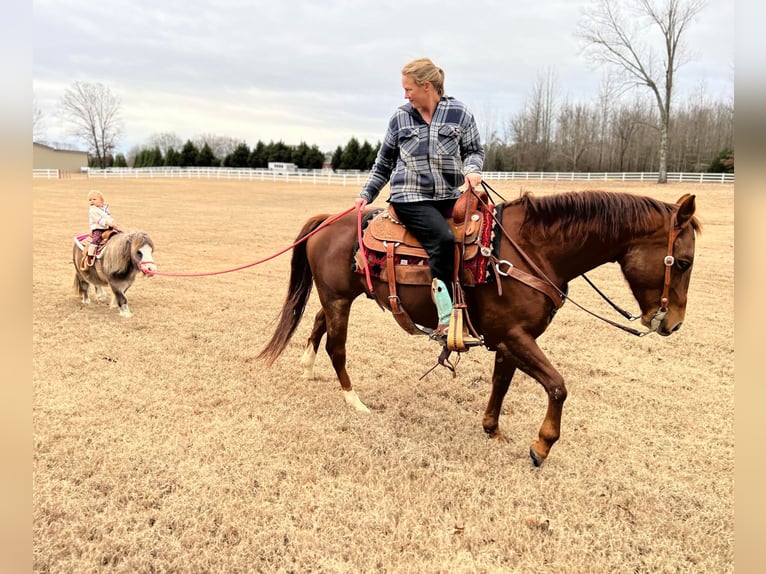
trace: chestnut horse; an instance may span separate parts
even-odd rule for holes
[[[641,310],[641,323],[650,331],[666,337],[679,329],[684,319],[695,248],[695,235],[702,230],[695,213],[695,196],[686,194],[674,205],[648,197],[624,193],[585,191],[535,197],[528,193],[511,202],[503,203],[494,234],[500,238],[494,254],[498,280],[465,288],[465,301],[471,321],[489,350],[495,352],[491,394],[481,423],[488,436],[502,442],[508,441],[498,427],[502,404],[517,368],[541,384],[548,396],[548,408],[537,437],[531,444],[530,455],[536,467],[543,463],[560,434],[560,422],[567,391],[564,380],[535,342],[547,328],[556,310],[566,299],[567,282],[607,262],[617,262]],[[307,376],[312,376],[314,360],[322,337],[327,334],[325,347],[341,385],[346,402],[362,412],[369,412],[353,389],[346,367],[346,345],[350,308],[354,299],[367,291],[365,277],[353,270],[352,263],[357,235],[357,213],[351,212],[297,245],[292,255],[288,292],[273,335],[259,355],[271,365],[284,350],[300,322],[314,283],[321,303],[301,362]],[[428,286],[397,285],[397,296],[415,324],[433,328],[438,319]],[[380,305],[390,310],[388,282],[373,278],[374,297]],[[318,214],[307,221],[296,238],[300,241],[331,216]],[[546,289],[517,279],[530,275]]]

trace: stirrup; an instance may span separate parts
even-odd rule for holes
[[[483,341],[473,336],[466,327],[464,320],[464,314],[465,310],[462,308],[455,307],[452,312],[446,344],[449,349],[459,352],[466,352],[470,347],[479,346],[483,346]]]

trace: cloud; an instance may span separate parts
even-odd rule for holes
[[[373,142],[381,139],[390,114],[403,102],[399,72],[404,62],[426,55],[445,69],[447,92],[470,104],[481,121],[506,121],[518,112],[538,76],[554,70],[562,94],[576,100],[594,98],[602,75],[583,60],[574,31],[586,1],[478,0],[471,2],[421,0],[404,3],[389,0],[259,1],[167,0],[159,4],[143,0],[107,2],[36,0],[34,4],[34,92],[53,140],[66,138],[66,130],[55,105],[74,80],[103,83],[121,98],[125,128],[124,148],[143,143],[153,133],[172,132],[185,139],[204,133],[240,138],[253,146],[258,140],[316,144],[330,151],[353,136]],[[725,90],[733,56],[733,10],[727,0],[713,0],[689,34],[699,55],[681,86],[704,79],[718,90]]]

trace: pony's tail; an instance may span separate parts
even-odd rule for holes
[[[330,215],[323,214],[314,216],[306,222],[296,238],[296,242],[300,241],[294,248],[291,260],[291,268],[288,292],[283,307],[277,320],[277,326],[270,340],[256,358],[266,360],[267,365],[271,365],[281,354],[285,349],[301,320],[313,286],[313,277],[307,256],[306,242],[301,240],[325,221]]]

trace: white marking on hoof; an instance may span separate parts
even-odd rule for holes
[[[100,301],[104,301],[106,298],[106,294],[103,289],[100,285],[96,285],[98,286],[95,286],[95,290],[97,298]]]
[[[120,309],[119,315],[123,317],[128,318],[132,317],[132,313],[129,308],[126,305],[125,307]]]
[[[303,354],[300,360],[300,364],[303,369],[302,379],[314,379],[314,366],[316,358],[316,354],[313,349],[313,345],[309,344]]]
[[[370,414],[371,412],[367,406],[363,404],[354,390],[348,391],[342,391],[346,402],[349,405],[359,412],[363,413]]]

